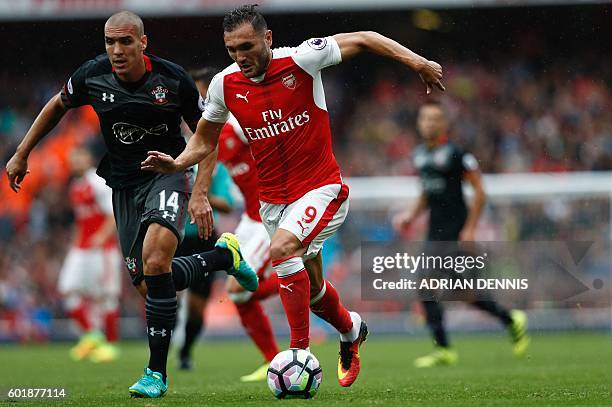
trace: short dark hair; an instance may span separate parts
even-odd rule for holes
[[[219,72],[219,69],[212,67],[202,67],[204,68],[193,69],[188,72],[194,81],[203,81],[208,84],[210,83],[215,74]]]
[[[443,116],[447,118],[449,117],[447,109],[447,106],[440,100],[433,98],[431,98],[427,97],[420,106],[419,109],[423,108],[424,107],[433,107],[438,109],[442,112]]]
[[[136,27],[137,35],[140,37],[144,35],[144,25],[142,19],[136,14],[130,11],[121,11],[114,14],[108,19],[106,23],[107,25],[131,24]]]
[[[426,98],[421,105],[422,106],[433,106],[443,109],[443,106],[441,101],[437,99],[433,98]]]
[[[249,4],[238,7],[224,15],[223,28],[224,32],[232,32],[239,26],[245,23],[250,23],[257,32],[267,30],[267,24],[262,14],[256,10],[257,4]]]

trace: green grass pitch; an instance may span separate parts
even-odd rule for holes
[[[159,400],[130,399],[127,389],[140,375],[146,362],[147,348],[144,342],[123,343],[121,360],[111,364],[95,365],[89,362],[71,362],[68,357],[68,344],[29,346],[0,345],[0,388],[4,394],[10,387],[65,387],[70,396],[64,401],[20,401],[16,403],[0,400],[0,404],[21,406],[64,405],[105,406],[162,406],[231,405],[254,406],[281,405],[394,406],[511,406],[534,405],[567,406],[612,406],[612,337],[604,333],[549,333],[533,336],[529,355],[521,361],[513,357],[506,337],[501,335],[480,335],[455,337],[454,342],[461,358],[457,366],[420,370],[412,368],[412,359],[432,349],[430,343],[425,338],[379,337],[372,335],[362,350],[362,372],[354,386],[346,390],[338,385],[336,375],[337,343],[331,340],[311,348],[323,367],[323,383],[314,400],[274,400],[265,383],[243,384],[238,381],[239,375],[248,373],[260,363],[260,357],[248,341],[202,342],[195,349],[195,370],[187,373],[177,371],[174,350],[169,365],[170,388],[166,396]]]

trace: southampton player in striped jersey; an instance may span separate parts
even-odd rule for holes
[[[224,18],[224,42],[230,56],[235,62],[215,77],[210,85],[203,115],[194,135],[181,155],[175,159],[166,154],[151,151],[141,168],[166,173],[181,171],[215,151],[220,131],[230,112],[235,116],[244,131],[257,166],[262,220],[271,238],[270,253],[272,264],[279,278],[279,292],[291,330],[291,347],[307,349],[309,345],[309,309],[336,328],[340,335],[339,384],[349,387],[356,379],[360,371],[359,346],[366,339],[367,329],[359,314],[348,310],[343,306],[333,285],[323,279],[320,250],[325,240],[341,226],[348,212],[348,188],[343,182],[331,146],[331,134],[320,71],[326,67],[338,64],[363,52],[372,52],[401,62],[418,73],[426,84],[429,93],[434,86],[441,88],[442,69],[439,65],[418,55],[394,41],[374,32],[358,32],[311,39],[294,48],[271,49],[272,35],[263,17],[252,4],[230,11]]]

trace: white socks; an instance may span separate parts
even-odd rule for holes
[[[350,314],[353,324],[352,329],[345,333],[340,333],[340,340],[343,342],[354,342],[358,337],[362,320],[359,314],[351,311]]]

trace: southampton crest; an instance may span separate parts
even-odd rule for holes
[[[155,98],[155,102],[154,103],[158,105],[163,105],[167,103],[168,101],[167,99],[168,89],[164,88],[163,86],[159,85],[150,92],[154,97]]]

